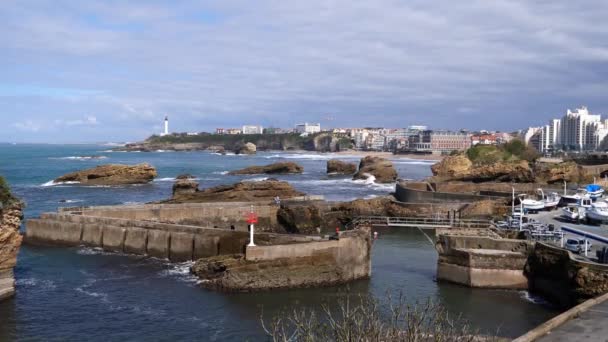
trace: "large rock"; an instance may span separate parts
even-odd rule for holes
[[[111,185],[134,184],[143,184],[152,181],[157,175],[156,169],[147,163],[132,166],[130,165],[111,164],[98,166],[94,168],[70,173],[60,177],[54,180],[55,183],[70,182],[76,182],[87,185]]]
[[[431,170],[434,176],[449,179],[453,179],[461,177],[469,173],[473,165],[471,161],[463,154],[458,155],[446,157],[439,162],[431,166]]]
[[[380,183],[388,183],[395,182],[398,176],[397,172],[394,167],[391,161],[384,158],[372,156],[367,156],[361,159],[358,172],[354,175],[353,179],[367,179],[371,176],[375,177],[375,182]]]
[[[481,182],[493,181],[502,182],[512,182],[523,183],[534,182],[534,174],[527,161],[523,160],[518,161],[500,162],[488,165],[476,166],[471,169],[469,174],[461,177],[460,180],[466,181]]]
[[[303,172],[303,167],[295,163],[291,162],[280,162],[268,165],[262,166],[252,166],[239,170],[229,172],[230,175],[239,175],[262,174],[298,174]]]
[[[184,203],[241,201],[245,202],[250,201],[272,201],[277,195],[282,199],[306,195],[294,189],[289,183],[272,179],[256,182],[249,181],[241,182],[230,185],[222,185],[202,190],[198,190],[194,192],[178,192],[172,199],[163,202],[168,203]]]
[[[237,144],[234,151],[235,154],[256,154],[257,149],[256,145],[250,142],[245,143]]]
[[[547,184],[560,183],[563,181],[577,183],[592,181],[593,176],[589,177],[585,174],[583,168],[574,162],[570,161],[571,162],[564,162],[555,164],[539,163],[535,164],[535,171],[537,179],[549,183]]]
[[[357,167],[355,163],[350,163],[335,159],[327,160],[327,174],[342,174],[351,175],[357,172]]]
[[[186,175],[180,175],[176,177],[176,181],[173,185],[172,190],[173,197],[179,196],[185,194],[189,194],[194,193],[198,191],[198,187],[199,185],[192,175],[184,174]]]
[[[313,204],[309,204],[305,205],[283,205],[277,213],[277,219],[280,225],[289,233],[304,234],[316,234],[318,233],[317,229],[321,227],[323,223],[321,216],[321,211],[319,207]]]
[[[434,176],[431,180],[436,182],[445,181],[461,181],[484,182],[496,181],[499,182],[534,182],[534,174],[527,161],[523,160],[515,161],[505,161],[484,165],[475,165],[463,154],[448,157],[430,167]]]
[[[17,255],[22,241],[22,237],[19,232],[22,216],[21,204],[12,204],[0,208],[0,300],[10,297],[15,293],[14,282],[13,269],[16,265]]]

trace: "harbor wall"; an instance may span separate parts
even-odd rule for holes
[[[427,190],[421,190],[422,186],[418,184],[413,184],[400,182],[396,184],[395,197],[399,202],[420,203],[429,203],[452,202],[460,202],[464,203],[484,200],[501,198],[500,197],[480,195],[465,193],[431,191]]]
[[[452,282],[471,287],[492,288],[524,289],[528,288],[528,281],[524,273],[527,258],[533,246],[526,241],[505,239],[483,236],[467,236],[467,231],[459,235],[438,235],[436,246],[439,255],[437,267],[437,279]]]
[[[203,286],[224,291],[256,291],[283,288],[322,286],[341,284],[371,276],[371,240],[369,227],[359,228],[351,231],[341,232],[339,240],[329,240],[289,245],[280,245],[247,247],[245,258],[236,260],[232,255],[222,259],[214,258],[199,260],[192,269],[201,271],[195,271],[203,280]]]
[[[152,204],[132,206],[108,206],[61,208],[59,213],[70,213],[96,217],[117,218],[133,220],[141,220],[158,222],[226,228],[233,226],[238,230],[247,231],[246,215],[251,211],[252,203],[236,202],[223,202],[221,203],[164,204]],[[258,216],[257,228],[262,232],[276,226],[278,206],[265,203],[253,203],[255,207],[255,212]]]
[[[244,253],[246,245],[249,241],[249,233],[245,231],[204,227],[108,217],[101,217],[67,214],[46,213],[42,215],[40,219],[31,219],[26,221],[25,242],[33,244],[72,246],[84,245],[103,248],[108,251],[151,256],[168,259],[172,261],[182,261],[195,260],[202,257],[227,254]],[[256,241],[261,244],[285,244],[318,240],[317,237],[264,233],[256,233]]]

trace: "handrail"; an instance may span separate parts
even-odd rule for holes
[[[426,217],[399,217],[377,216],[360,216],[353,219],[347,226],[353,228],[358,225],[363,224],[394,226],[415,226],[438,227],[489,227],[492,221],[488,220],[469,219]]]

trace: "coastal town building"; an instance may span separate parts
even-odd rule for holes
[[[496,145],[497,143],[498,138],[496,134],[488,133],[485,133],[481,134],[471,135],[471,145],[474,146],[479,144],[480,145]]]
[[[590,151],[597,150],[602,142],[608,135],[608,120],[602,120],[601,115],[597,114],[591,114],[586,106],[584,106],[573,111],[568,109],[565,115],[560,119],[551,119],[547,125],[539,127],[530,127],[526,129],[523,135],[524,141],[529,144],[542,153],[547,153],[557,150]]]
[[[320,123],[308,124],[310,123],[304,123],[302,124],[297,124],[295,127],[296,132],[299,133],[309,133],[307,134],[317,133],[321,131],[321,128]]]
[[[242,134],[263,134],[264,132],[264,130],[262,126],[260,125],[243,125],[242,128]]]
[[[415,135],[412,135],[409,139],[409,150],[413,152],[421,152],[442,154],[449,153],[453,151],[460,151],[465,150],[471,147],[471,134],[460,131],[437,131],[427,130]]]

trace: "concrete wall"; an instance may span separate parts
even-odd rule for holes
[[[533,245],[526,241],[518,240],[502,239],[490,236],[472,236],[460,235],[467,233],[463,231],[456,235],[439,234],[436,244],[436,248],[439,254],[437,269],[437,279],[452,282],[471,287],[521,289],[528,289],[528,281],[524,271],[528,255],[531,251]],[[480,232],[468,232],[472,235]]]
[[[249,234],[245,231],[235,231],[228,229],[220,229],[119,218],[89,216],[78,214],[62,214],[45,213],[38,219],[27,220],[25,240],[29,243],[38,244],[72,246],[85,245],[99,247],[109,251],[151,256],[178,261],[195,260],[202,257],[226,254],[244,253],[246,245],[249,241]],[[316,237],[296,236],[266,233],[256,233],[256,241],[263,246],[278,243],[288,244],[316,240]]]
[[[397,200],[402,202],[423,203],[452,202],[460,202],[464,203],[490,199],[497,199],[497,197],[463,193],[457,193],[443,192],[420,190],[418,186],[410,187],[405,183],[397,183],[396,187],[395,196]]]
[[[251,203],[229,202],[221,203],[164,204],[157,204],[130,206],[108,206],[86,207],[80,208],[76,207],[59,209],[61,213],[77,213],[88,216],[137,220],[143,220],[159,222],[227,228],[234,225],[237,230],[247,231],[247,225],[244,217],[251,211]],[[278,208],[277,206],[264,203],[256,203],[254,208],[259,218],[258,229],[263,230],[275,226]]]

